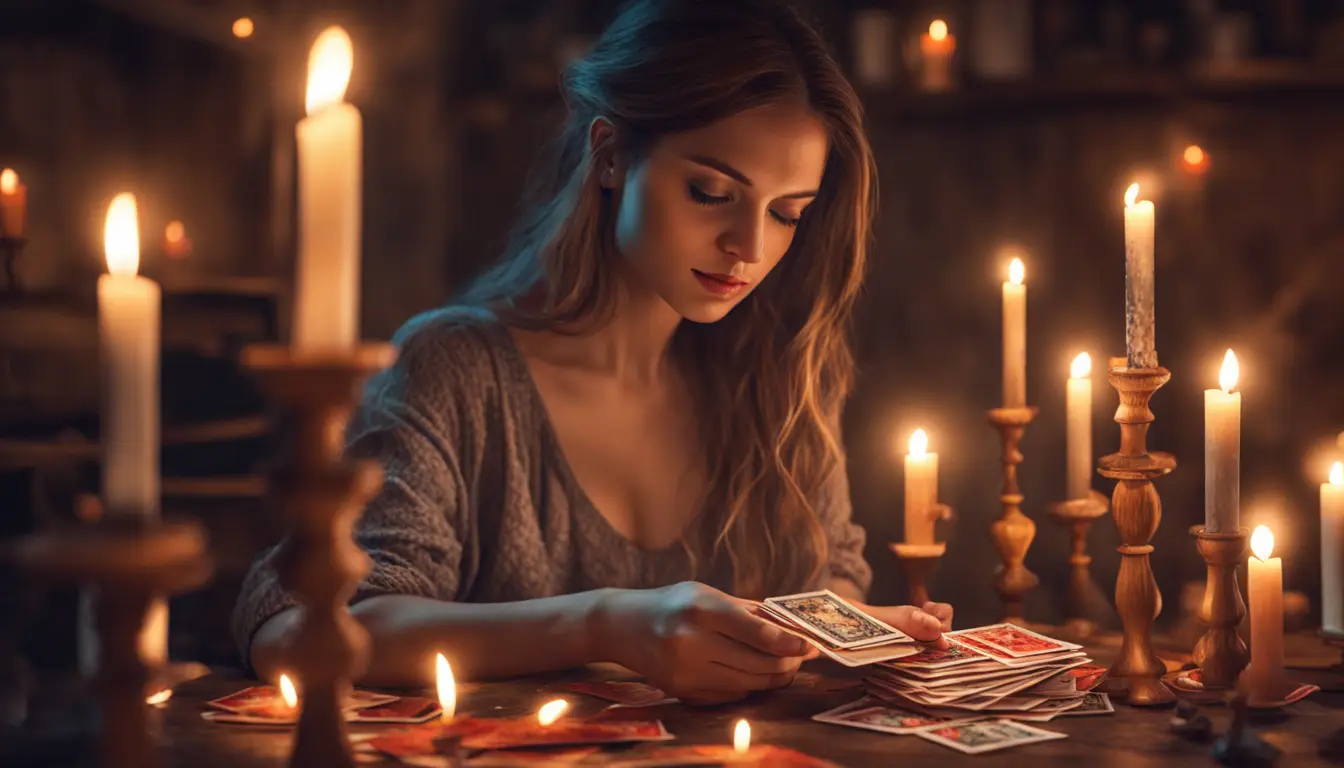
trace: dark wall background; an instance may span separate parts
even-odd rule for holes
[[[1243,362],[1243,519],[1275,524],[1289,587],[1319,595],[1316,493],[1344,422],[1344,72],[1340,68],[1344,3],[1269,0],[1205,3],[1219,14],[1243,13],[1253,31],[1246,59],[1215,73],[1207,71],[1201,4],[1037,0],[1032,6],[1031,75],[1013,83],[980,83],[959,57],[962,87],[952,94],[918,94],[903,71],[886,87],[861,85],[880,171],[881,195],[869,281],[855,330],[862,380],[844,418],[855,513],[869,531],[877,600],[899,601],[905,587],[885,544],[901,534],[901,445],[914,425],[927,428],[941,457],[941,496],[959,512],[931,589],[971,624],[997,618],[988,524],[997,514],[999,440],[983,415],[999,398],[999,249],[1017,243],[1029,253],[1028,399],[1042,410],[1023,441],[1025,510],[1039,526],[1027,563],[1043,580],[1027,604],[1030,619],[1056,620],[1067,569],[1068,536],[1045,517],[1046,505],[1062,494],[1064,381],[1071,356],[1085,349],[1098,361],[1123,352],[1123,189],[1139,176],[1157,204],[1158,346],[1173,381],[1155,397],[1151,446],[1174,452],[1182,466],[1158,485],[1165,505],[1153,566],[1172,617],[1181,583],[1202,577],[1203,567],[1185,530],[1202,519],[1202,389],[1214,386],[1223,349],[1233,346]],[[102,215],[114,190],[131,187],[142,195],[142,237],[150,245],[169,218],[182,218],[196,245],[187,268],[199,277],[262,276],[287,286],[292,248],[291,166],[308,40],[325,23],[345,23],[357,45],[350,96],[365,116],[364,325],[369,337],[387,337],[412,313],[435,305],[497,255],[535,149],[560,118],[554,83],[558,64],[600,30],[616,3],[596,1],[181,2],[166,0],[13,0],[0,27],[0,165],[16,167],[28,185],[31,234],[20,271],[34,294],[88,295],[101,259]],[[977,3],[818,2],[807,4],[850,67],[855,12],[876,9],[891,12],[905,40],[937,14],[949,19],[965,53],[975,40],[961,31]],[[0,400],[38,391],[53,369],[34,355],[0,352]],[[49,435],[94,410],[95,404],[43,408],[37,397],[0,428]],[[219,539],[238,550],[234,570],[265,535],[249,500],[234,502]],[[1118,569],[1115,526],[1103,518],[1091,537],[1096,578],[1109,590]],[[1097,376],[1093,430],[1098,454],[1118,445],[1113,393]],[[1181,166],[1180,153],[1191,142],[1206,149],[1211,165],[1198,175]],[[65,358],[60,375],[94,375],[86,356]],[[253,37],[237,40],[227,30],[244,13],[257,21]],[[202,621],[214,622],[232,597],[223,588]],[[164,264],[147,244],[144,269],[154,274]]]

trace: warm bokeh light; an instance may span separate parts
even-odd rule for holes
[[[926,455],[929,443],[928,437],[925,431],[921,428],[915,430],[910,437],[908,445],[909,455],[919,457]]]
[[[557,720],[568,710],[569,706],[568,702],[563,699],[556,699],[546,703],[538,710],[537,719],[539,724],[543,726],[548,726],[552,724]]]
[[[1228,349],[1225,355],[1219,374],[1219,383],[1220,387],[1224,393],[1229,393],[1237,386],[1239,378],[1239,363],[1237,358],[1232,350]]]
[[[445,656],[440,653],[436,655],[436,683],[438,700],[442,711],[440,719],[445,723],[452,721],[455,713],[456,701],[455,681],[452,670]]]
[[[1182,156],[1183,161],[1187,169],[1194,171],[1202,170],[1206,165],[1208,158],[1204,150],[1199,145],[1191,144],[1184,149]]]
[[[135,197],[130,193],[121,193],[115,197],[109,206],[105,226],[104,240],[106,261],[110,274],[121,276],[134,276],[138,270],[140,255],[137,209]]]
[[[944,20],[936,19],[930,23],[929,30],[929,35],[932,40],[942,42],[948,37],[948,26]]]
[[[1260,525],[1255,528],[1251,537],[1251,549],[1255,556],[1262,561],[1267,561],[1271,557],[1275,542],[1273,533],[1266,525]]]
[[[175,220],[168,223],[165,229],[165,240],[169,243],[179,243],[185,238],[185,229],[184,225],[181,221]]]
[[[1025,267],[1021,258],[1015,257],[1010,264],[1009,269],[1009,279],[1012,284],[1019,285],[1023,283],[1025,276]]]
[[[1124,197],[1126,207],[1131,207],[1135,205],[1137,201],[1139,190],[1139,186],[1137,182],[1130,184],[1127,190]]]
[[[748,752],[750,748],[751,738],[751,729],[748,721],[744,719],[740,719],[735,724],[733,736],[733,741],[734,751],[738,754],[744,754]]]
[[[1071,378],[1079,379],[1091,377],[1092,372],[1092,363],[1090,354],[1086,352],[1082,352],[1075,357],[1070,366],[1070,374]]]
[[[298,696],[295,686],[287,675],[282,674],[279,679],[279,687],[282,698],[286,706],[291,709],[297,708],[298,702]]]
[[[322,31],[316,39],[310,51],[306,97],[306,111],[310,115],[324,108],[342,101],[349,82],[353,65],[353,52],[351,39],[344,29],[338,26],[332,26]]]
[[[1328,478],[1330,483],[1337,487],[1344,486],[1344,462],[1337,461],[1333,463],[1330,469]]]
[[[233,22],[232,29],[234,36],[240,39],[244,39],[250,37],[254,31],[254,24],[253,20],[247,17],[240,17]]]
[[[0,173],[0,192],[7,194],[12,194],[17,189],[19,178],[16,172],[9,168],[5,168]]]
[[[146,698],[146,704],[153,706],[159,705],[165,703],[172,698],[173,693],[172,689],[163,689],[153,694]]]

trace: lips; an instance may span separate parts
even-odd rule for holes
[[[738,287],[747,285],[746,281],[739,279],[727,274],[706,272],[692,269],[692,271],[702,277],[708,278],[724,284],[729,287]]]

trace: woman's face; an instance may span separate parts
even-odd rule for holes
[[[645,156],[626,169],[617,167],[612,183],[618,202],[615,234],[617,247],[638,280],[682,317],[695,322],[719,321],[766,277],[790,247],[799,218],[817,194],[824,169],[829,142],[821,122],[801,105],[782,104],[746,111],[703,128],[664,137]]]

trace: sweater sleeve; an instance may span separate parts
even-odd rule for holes
[[[853,582],[865,596],[872,582],[872,571],[863,554],[866,538],[866,531],[852,520],[852,507],[847,472],[847,463],[843,453],[835,468],[820,492],[816,509],[828,543],[828,568],[826,574],[827,578],[841,578]]]
[[[371,570],[356,589],[352,603],[379,594],[407,594],[449,601],[457,597],[469,501],[460,462],[463,393],[451,372],[461,365],[438,332],[411,330],[398,346],[398,359],[392,367],[371,379],[362,402],[347,430],[347,454],[351,459],[378,460],[384,471],[383,483],[355,525],[354,537],[371,561]],[[232,630],[245,666],[250,664],[250,643],[258,628],[274,615],[298,602],[297,597],[282,587],[278,570],[280,543],[261,554],[245,579],[232,618]]]

